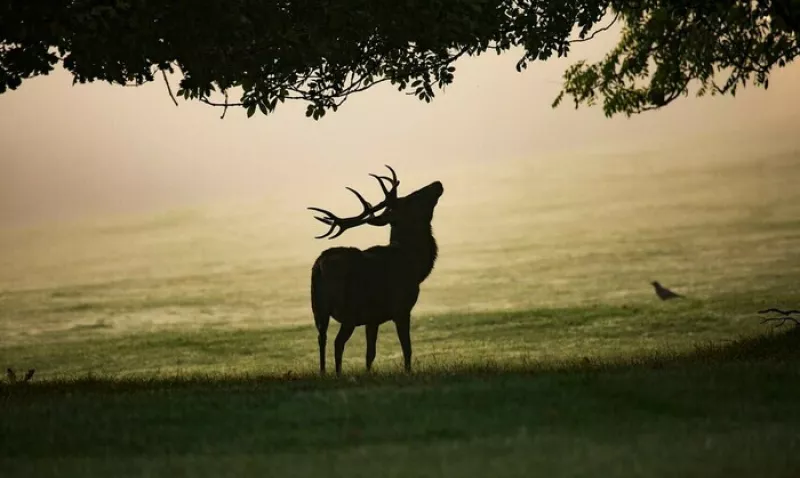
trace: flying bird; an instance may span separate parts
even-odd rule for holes
[[[662,300],[666,301],[667,300],[678,298],[683,298],[683,296],[676,293],[664,287],[657,281],[651,282],[655,290],[656,295]]]

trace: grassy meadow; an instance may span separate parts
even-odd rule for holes
[[[800,144],[766,150],[744,146],[723,154],[712,148],[688,147],[615,156],[588,154],[530,160],[484,171],[466,169],[402,182],[405,192],[439,178],[446,188],[433,223],[442,254],[413,315],[414,374],[402,374],[400,349],[391,323],[381,328],[374,374],[364,374],[364,336],[359,329],[345,349],[344,378],[317,377],[316,333],[311,319],[308,292],[311,262],[325,246],[344,244],[363,246],[387,240],[386,230],[350,230],[337,241],[314,241],[321,227],[303,207],[316,204],[346,213],[357,206],[337,182],[302,197],[182,209],[156,214],[0,230],[0,366],[37,370],[30,384],[0,384],[0,475],[5,476],[307,476],[800,477],[800,328],[762,325],[757,311],[769,307],[800,308]],[[682,300],[659,302],[648,282],[655,279],[688,297]],[[374,193],[367,175],[352,186]]]

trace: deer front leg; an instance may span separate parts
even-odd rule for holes
[[[410,336],[410,316],[405,316],[394,321],[404,357],[404,365],[406,373],[411,371],[411,366],[412,350]]]
[[[341,373],[342,359],[345,345],[351,336],[354,330],[354,325],[342,323],[336,337],[334,342],[335,362],[336,375],[340,377]]]
[[[379,324],[367,324],[366,327],[366,367],[367,371],[371,371],[371,367],[376,355],[376,345],[378,334]]]
[[[314,315],[316,327],[318,331],[319,360],[320,374],[324,375],[326,370],[326,354],[327,332],[330,318],[326,311],[325,313],[316,310]]]
[[[324,375],[326,368],[326,349],[327,335],[327,331],[320,331],[318,334],[319,358],[320,370],[320,374]]]

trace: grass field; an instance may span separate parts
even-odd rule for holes
[[[760,323],[759,308],[800,306],[800,148],[719,155],[701,150],[604,158],[590,157],[531,162],[482,176],[483,195],[475,197],[468,173],[441,178],[447,190],[433,222],[443,255],[424,289],[413,319],[414,374],[402,374],[400,350],[391,324],[381,328],[375,374],[363,373],[364,339],[361,330],[348,342],[342,379],[316,376],[316,337],[308,307],[308,267],[325,244],[310,238],[319,231],[297,202],[187,209],[158,215],[0,231],[0,366],[38,369],[32,383],[0,386],[0,476],[313,476],[800,477],[800,330],[789,325],[776,329]],[[648,281],[659,280],[689,298],[662,303],[654,295]],[[385,239],[385,231],[365,230],[337,243],[364,245]]]

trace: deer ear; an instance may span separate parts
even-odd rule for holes
[[[373,226],[384,226],[390,223],[390,213],[385,212],[379,216],[368,219],[366,223]]]

